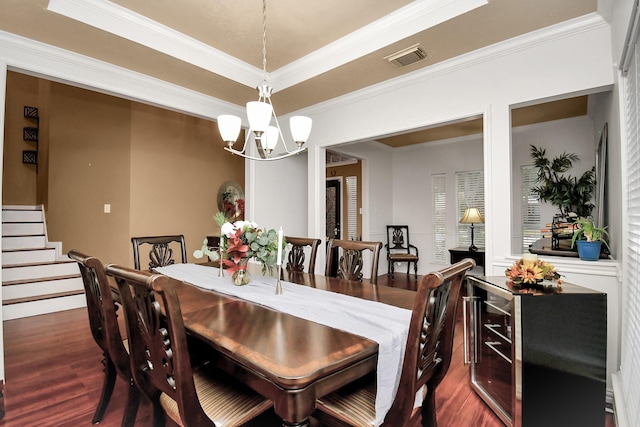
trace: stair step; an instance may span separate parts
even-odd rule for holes
[[[76,295],[84,295],[84,290],[73,290],[71,291],[59,292],[42,295],[10,299],[3,299],[3,304],[4,306],[23,303],[40,301]]]
[[[81,277],[79,274],[70,274],[72,275],[53,276],[44,278],[37,278],[9,281],[3,280],[2,284],[3,288],[5,287],[26,284],[33,283],[37,283],[45,281],[52,281],[70,279]]]
[[[3,283],[15,281],[35,279],[44,279],[54,276],[75,275],[79,275],[79,266],[72,260],[64,261],[58,261],[51,263],[42,263],[26,264],[8,265],[2,266],[2,275]]]
[[[43,235],[45,234],[44,223],[40,222],[15,222],[9,223],[3,222],[2,227],[2,236],[22,236]]]
[[[41,209],[34,210],[30,209],[26,209],[8,208],[3,207],[2,214],[2,223],[21,222],[43,222],[43,215]]]
[[[59,260],[61,247],[59,242],[47,243],[43,206],[10,206],[4,205],[2,211],[2,293],[2,320],[8,320],[73,309],[86,306],[83,283],[77,263],[66,256]]]
[[[8,283],[3,283],[2,292],[4,300],[13,300],[23,298],[33,298],[42,295],[65,292],[76,291],[84,292],[84,286],[81,276],[78,275],[74,276],[63,276],[54,278],[50,278],[40,281],[19,281]]]
[[[44,235],[39,235],[35,236],[2,236],[2,248],[5,250],[26,249],[33,248],[44,248],[46,247]]]
[[[3,265],[28,264],[43,262],[56,262],[56,252],[55,248],[31,248],[29,249],[5,250],[2,251],[2,261]]]
[[[50,265],[70,265],[77,264],[75,260],[73,260],[67,256],[64,256],[63,258],[50,262],[43,262],[23,263],[4,265],[3,268],[9,268],[30,267],[34,267]]]
[[[79,308],[86,307],[86,299],[83,292],[72,295],[58,295],[54,298],[44,299],[19,303],[14,303],[3,307],[2,314],[3,320],[11,320],[44,314]]]

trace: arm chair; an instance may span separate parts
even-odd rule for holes
[[[372,253],[372,263],[370,279],[370,283],[377,284],[379,253],[382,246],[382,242],[372,242],[331,239],[328,243],[325,276],[331,276],[332,266],[333,260],[331,254],[334,249],[338,248],[338,260],[337,273],[335,277],[342,278],[349,280],[360,281],[364,280],[362,271],[363,265],[363,250],[370,250]]]
[[[168,236],[159,236],[137,237],[131,237],[133,247],[134,267],[136,270],[140,270],[140,246],[145,245],[150,245],[149,258],[149,271],[156,267],[160,267],[170,265],[175,263],[175,261],[171,244],[175,242],[179,244],[181,255],[181,262],[185,264],[187,260],[185,239],[183,235],[172,235]]]
[[[318,248],[321,242],[321,239],[308,238],[285,236],[286,242],[292,245],[288,255],[286,269],[291,272],[304,272],[305,252],[305,247],[310,247],[311,251],[309,257],[309,265],[308,270],[309,274],[315,274],[315,266]]]
[[[130,346],[132,373],[137,385],[153,404],[154,426],[165,426],[166,415],[177,424],[184,427],[223,426],[237,426],[243,424],[272,407],[272,402],[213,369],[192,369],[183,319],[176,291],[177,280],[165,276],[108,264],[105,271],[116,280],[125,313],[125,323],[130,339]]]
[[[415,276],[417,279],[417,264],[419,259],[418,248],[410,243],[409,236],[409,227],[406,225],[387,225],[387,243],[385,247],[387,251],[388,273],[393,281],[395,270],[395,263],[402,262],[407,262],[407,274],[409,274],[411,264],[413,263]]]
[[[423,277],[417,291],[412,313],[398,390],[393,403],[384,420],[383,426],[397,427],[411,425],[418,425],[436,427],[435,391],[437,386],[445,376],[449,367],[453,350],[453,343],[457,306],[465,273],[476,265],[472,259],[466,259],[458,263]],[[321,419],[329,414],[328,425],[336,419],[351,426],[371,427],[375,423],[375,376],[366,376],[357,381],[317,400],[317,416]],[[416,394],[424,386],[426,390],[421,407],[414,408]]]
[[[102,419],[111,397],[117,375],[128,383],[128,396],[122,422],[123,427],[134,425],[139,403],[139,391],[134,383],[130,367],[129,355],[127,350],[128,342],[123,340],[121,336],[111,289],[102,264],[97,258],[88,256],[72,249],[67,255],[78,263],[80,270],[85,290],[90,328],[94,339],[103,352],[103,365],[105,375],[100,399],[92,420],[93,424],[99,423]]]

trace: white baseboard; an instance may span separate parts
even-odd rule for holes
[[[626,404],[619,377],[618,378],[619,373],[612,374],[613,394],[613,406],[615,419],[615,423],[616,427],[632,427],[628,421],[626,409]]]

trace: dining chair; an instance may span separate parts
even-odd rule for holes
[[[382,425],[395,427],[410,425],[437,427],[435,400],[436,388],[446,374],[451,361],[457,307],[464,278],[466,272],[476,266],[472,259],[466,259],[449,267],[429,274],[423,277],[416,293],[408,334],[398,391]],[[338,420],[351,426],[371,427],[375,422],[375,399],[376,393],[375,376],[366,376],[359,380],[317,400],[317,415],[320,419],[329,416],[327,423]],[[414,408],[416,394],[423,389],[421,407]]]
[[[106,268],[106,274],[115,278],[125,313],[125,323],[130,339],[130,349],[132,373],[137,385],[153,404],[154,426],[164,426],[167,416],[178,425],[194,427],[223,425],[228,426],[237,426],[245,423],[272,407],[272,402],[223,374],[215,371],[208,365],[197,368],[192,368],[182,314],[176,292],[177,280],[165,276],[109,264]]]
[[[378,266],[380,250],[382,246],[382,242],[372,242],[348,240],[330,239],[327,248],[327,258],[325,272],[325,276],[343,278],[348,280],[363,281],[363,275],[362,271],[363,265],[363,251],[370,250],[372,254],[372,263],[370,279],[370,284],[377,284]],[[334,266],[333,262],[337,262],[337,267],[335,275],[331,274]],[[334,260],[332,254],[335,249],[338,253]]]
[[[132,237],[131,240],[133,246],[134,266],[136,270],[140,270],[140,247],[143,245],[150,245],[149,258],[149,270],[158,267],[174,264],[175,260],[172,245],[178,244],[180,249],[182,263],[187,263],[186,247],[185,240],[183,235],[169,235],[165,236]]]
[[[131,372],[129,355],[127,350],[129,341],[122,339],[117,319],[116,308],[109,283],[103,265],[99,259],[84,254],[75,250],[68,252],[68,256],[77,262],[79,266],[85,290],[90,328],[94,339],[103,352],[104,380],[100,399],[92,420],[93,424],[99,423],[102,419],[111,397],[115,385],[116,375],[122,378],[128,383],[128,397],[122,421],[122,427],[134,426],[139,402],[139,391],[133,380]]]
[[[308,274],[315,274],[315,266],[318,248],[321,242],[320,239],[300,237],[285,236],[285,241],[289,244],[291,244],[291,248],[288,255],[286,269],[291,272],[304,272],[304,265],[306,257],[305,254],[305,248],[310,247]]]
[[[407,274],[409,274],[411,265],[413,263],[415,277],[417,278],[417,266],[419,259],[418,248],[410,243],[409,236],[409,229],[408,225],[387,225],[387,243],[384,245],[387,251],[388,273],[393,281],[395,272],[395,263],[407,262]]]

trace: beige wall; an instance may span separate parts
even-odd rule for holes
[[[215,123],[136,103],[132,108],[130,198],[130,230],[133,235],[185,234],[189,258],[195,249],[201,248],[205,235],[219,235],[219,229],[212,216],[218,211],[217,202],[218,187],[225,181],[234,180],[244,188],[244,160],[223,150],[223,143],[219,138]]]
[[[213,122],[57,83],[51,83],[48,109],[49,118],[49,158],[47,220],[49,240],[62,242],[64,253],[74,248],[99,257],[104,262],[133,266],[130,237],[136,235],[185,234],[190,262],[194,250],[200,248],[204,237],[219,232],[212,215],[218,210],[216,199],[218,188],[224,181],[235,180],[244,188],[244,160],[225,152]],[[3,204],[33,204],[35,200],[35,177],[29,177],[19,168],[5,166],[3,180]],[[22,103],[33,95],[37,101],[37,88],[42,86],[39,79],[10,73],[7,96],[7,110],[16,110],[15,104],[19,104],[19,117],[7,115],[7,133],[15,121],[20,121],[20,144],[22,133]],[[4,162],[12,158],[18,142],[5,139]],[[104,214],[104,204],[111,204],[111,214]]]
[[[22,164],[22,150],[35,150],[36,146],[34,142],[23,141],[23,127],[34,127],[35,121],[23,117],[23,106],[41,107],[39,96],[39,88],[38,79],[11,72],[7,76],[7,86],[12,89],[8,90],[6,95],[4,141],[3,172],[3,204],[21,205],[25,204],[36,205],[36,165]],[[39,112],[41,116],[44,110],[40,108]]]

